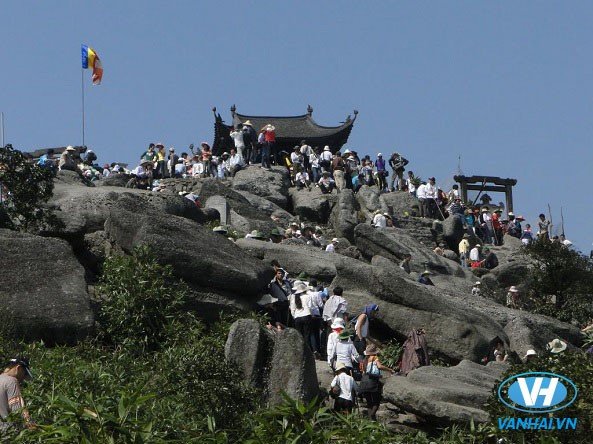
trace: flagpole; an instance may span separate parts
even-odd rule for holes
[[[84,77],[84,69],[81,69],[81,83],[82,111],[82,145],[84,148],[85,144],[85,98]]]
[[[4,121],[4,113],[2,112],[0,112],[0,118],[1,136],[1,146],[4,147],[5,145],[5,140]]]

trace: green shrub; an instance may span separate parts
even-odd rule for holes
[[[160,265],[147,247],[136,247],[131,256],[117,255],[109,257],[105,262],[103,274],[98,290],[101,300],[99,318],[101,329],[106,339],[117,346],[123,346],[140,353],[149,350],[157,349],[163,341],[169,323],[183,315],[182,311],[187,302],[187,289],[185,284],[174,278],[171,267]]]

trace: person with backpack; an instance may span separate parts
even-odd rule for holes
[[[357,384],[354,379],[349,373],[347,367],[342,363],[336,363],[335,376],[330,385],[330,395],[335,399],[334,404],[334,410],[338,413],[352,413],[354,405],[355,395],[358,389]]]
[[[255,160],[257,151],[256,147],[258,138],[257,134],[250,121],[251,120],[246,120],[243,124],[242,129],[243,135],[243,139],[245,150],[244,155],[244,159],[247,164],[255,163]]]
[[[364,396],[367,403],[368,417],[375,422],[377,413],[382,399],[382,393],[383,383],[381,382],[382,372],[389,372],[394,375],[396,371],[382,364],[378,356],[380,352],[373,343],[366,347],[364,353],[365,359],[361,362],[363,375],[362,379],[360,383],[359,390]]]
[[[389,160],[389,164],[392,168],[393,174],[391,181],[390,188],[391,191],[395,191],[396,189],[401,190],[403,189],[403,174],[405,170],[405,166],[410,162],[398,153],[394,152],[391,156]],[[397,179],[397,183],[394,188],[396,177]],[[411,194],[413,192],[410,190]]]
[[[289,305],[291,314],[294,320],[294,326],[301,334],[307,346],[313,351],[310,344],[311,328],[312,324],[311,301],[311,297],[309,293],[309,286],[302,282],[293,287],[292,286],[293,293],[289,297]]]

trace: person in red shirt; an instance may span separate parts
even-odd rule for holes
[[[492,222],[494,234],[494,245],[498,246],[502,245],[503,241],[503,233],[501,221],[500,217],[502,213],[502,209],[496,209],[492,216]]]
[[[261,167],[266,169],[270,169],[270,156],[273,156],[276,165],[279,164],[277,156],[275,152],[275,143],[276,137],[275,128],[272,124],[268,124],[262,128],[260,132],[264,137],[264,142],[262,148],[262,154]]]
[[[201,150],[203,169],[203,177],[207,177],[211,175],[211,162],[212,154],[210,146],[207,142],[201,142]]]

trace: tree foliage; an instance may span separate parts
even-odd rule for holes
[[[531,272],[532,283],[531,288],[535,310],[541,313],[553,316],[564,321],[575,321],[581,324],[588,322],[593,316],[593,260],[557,242],[539,241],[526,246],[524,252],[536,263]]]
[[[21,152],[15,149],[10,144],[0,148],[0,196],[0,212],[4,211],[6,215],[2,223],[10,228],[25,228],[33,222],[41,219],[45,215],[39,206],[51,197],[53,189],[52,172],[30,162],[28,158]]]

